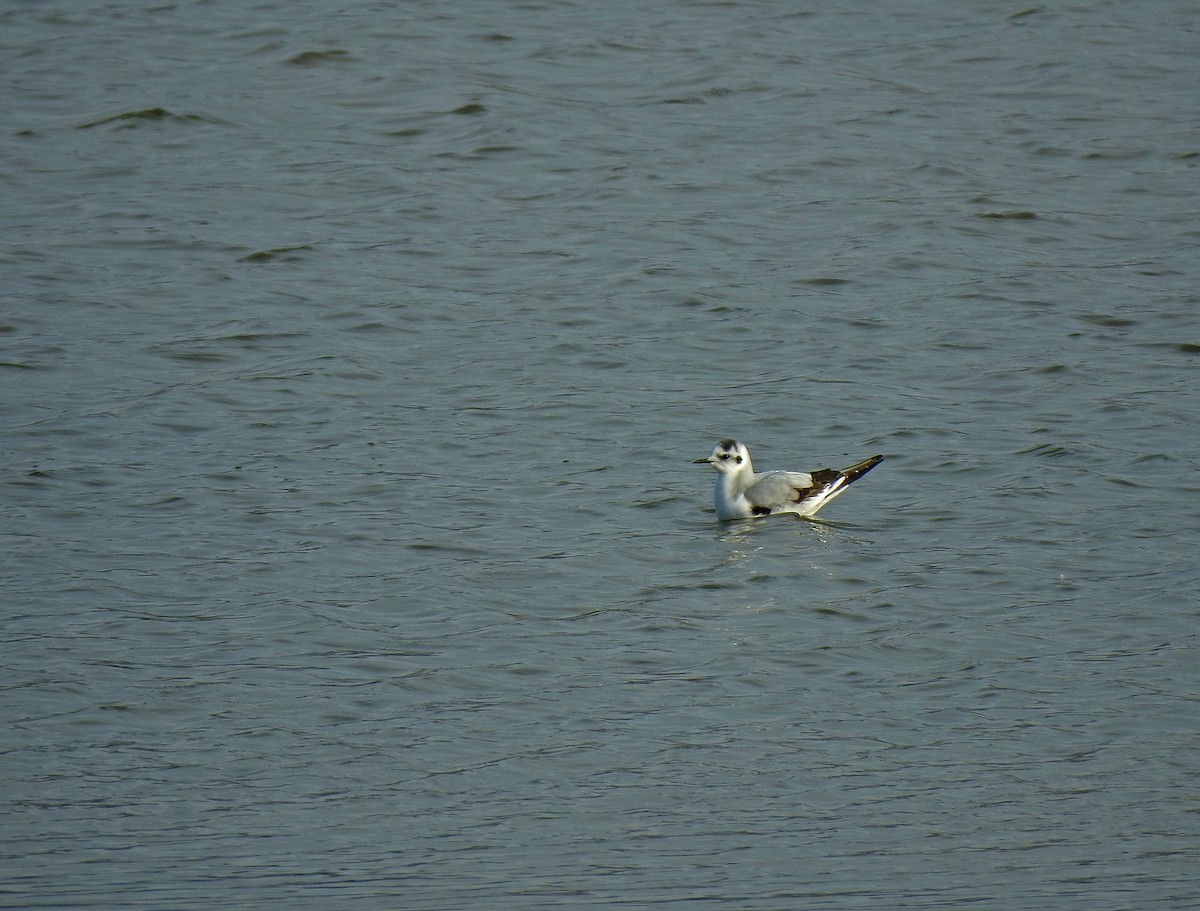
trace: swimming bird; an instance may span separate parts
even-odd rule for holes
[[[882,461],[883,455],[875,455],[843,470],[821,469],[809,472],[777,471],[754,473],[748,448],[735,439],[724,439],[718,443],[707,458],[695,460],[695,464],[711,464],[719,474],[714,491],[714,505],[719,520],[751,518],[779,514],[792,514],[803,517],[813,516],[823,507]]]

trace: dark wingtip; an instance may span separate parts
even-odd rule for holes
[[[842,472],[847,479],[847,483],[851,483],[864,475],[878,465],[884,458],[882,454],[878,454],[871,457],[846,469]]]

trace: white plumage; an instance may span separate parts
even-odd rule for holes
[[[849,485],[879,464],[884,456],[876,455],[843,470],[821,469],[809,472],[773,471],[757,474],[753,469],[748,448],[734,439],[725,439],[718,443],[708,458],[696,460],[696,464],[711,464],[719,473],[714,492],[714,504],[718,518],[722,520],[749,518],[786,513],[804,517],[813,516],[824,506],[847,489]]]

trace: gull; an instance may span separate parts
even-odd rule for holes
[[[777,471],[754,473],[748,448],[735,439],[724,439],[718,443],[707,458],[695,460],[695,464],[711,464],[719,474],[714,491],[714,505],[719,520],[752,518],[778,514],[792,514],[803,517],[812,517],[825,505],[845,491],[851,484],[879,464],[884,456],[876,455],[843,470],[820,469],[809,472]]]

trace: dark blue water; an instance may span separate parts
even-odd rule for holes
[[[0,908],[454,908],[1194,908],[1198,838],[1197,492],[1198,356],[1195,65],[1200,39],[1189,7],[1167,2],[1046,7],[839,3],[796,12],[761,3],[319,5],[212,3],[179,7],[17,4],[0,13],[6,103],[0,116],[2,547]],[[747,442],[760,469],[839,466],[880,451],[886,461],[814,521],[715,522],[709,471],[690,464],[727,435]]]

